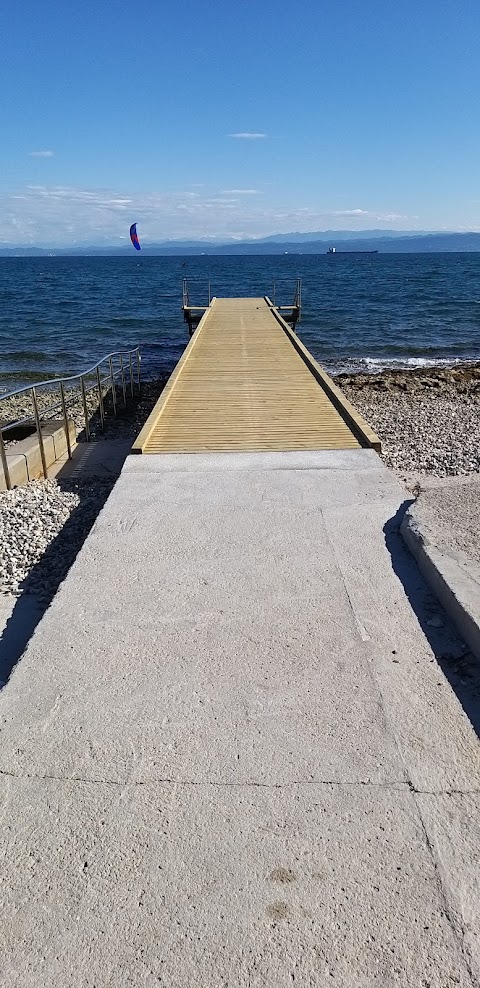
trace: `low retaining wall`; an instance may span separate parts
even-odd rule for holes
[[[36,433],[31,436],[7,448],[6,455],[11,487],[23,485],[34,479],[43,478],[43,467],[38,437]],[[41,424],[46,464],[48,468],[67,452],[67,446],[65,430],[63,421],[53,420]],[[70,420],[68,424],[71,445],[76,442],[76,430],[75,423]],[[0,490],[6,490],[7,486],[2,465],[0,461]]]

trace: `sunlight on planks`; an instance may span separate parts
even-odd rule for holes
[[[353,449],[363,446],[379,447],[378,439],[344,399],[346,414],[341,405],[341,394],[264,298],[234,298],[213,300],[134,445],[132,452],[150,453],[224,451],[255,451]],[[333,387],[333,402],[328,394],[328,383]]]

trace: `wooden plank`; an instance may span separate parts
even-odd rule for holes
[[[319,378],[315,362],[311,365],[296,345],[293,332],[264,298],[248,299],[214,299],[204,315],[191,341],[134,446],[133,451],[146,453],[245,450],[352,449],[370,443],[352,418],[349,405],[346,422],[336,395],[329,395]]]

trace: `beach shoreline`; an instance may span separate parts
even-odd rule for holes
[[[415,475],[442,478],[480,473],[480,362],[452,367],[419,368],[383,371],[376,374],[340,374],[335,377],[335,382],[378,434],[382,443],[382,458],[386,465],[397,472],[410,484]]]

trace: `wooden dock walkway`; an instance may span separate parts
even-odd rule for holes
[[[380,448],[379,439],[312,357],[268,298],[217,298],[212,301],[131,451],[139,453],[226,451],[271,451]]]

